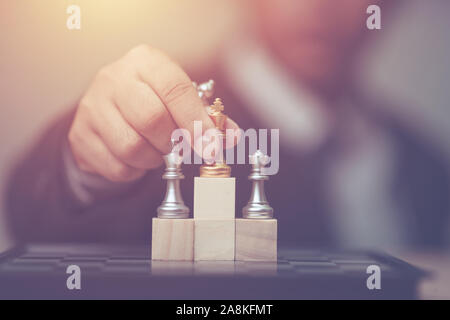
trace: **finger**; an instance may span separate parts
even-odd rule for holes
[[[95,109],[98,114],[91,117],[90,118],[97,133],[113,155],[123,162],[130,166],[140,169],[151,169],[159,166],[163,163],[161,153],[157,150],[143,137],[132,128],[123,118],[120,112],[112,102],[104,102]]]
[[[225,125],[226,129],[231,129],[235,130],[239,129],[239,127],[237,123],[233,120],[231,118],[227,118]]]
[[[153,89],[167,108],[178,127],[188,130],[194,140],[199,138],[202,132],[194,132],[194,121],[201,121],[203,131],[214,128],[214,124],[208,115],[201,100],[192,84],[192,82],[185,72],[174,62],[164,54],[158,50],[147,47],[144,49],[138,49],[130,55],[138,55],[143,63],[138,68],[138,76]]]
[[[226,130],[226,141],[225,146],[227,149],[232,148],[238,144],[241,138],[241,130],[237,124],[236,122],[229,118],[227,118],[227,120],[225,124]]]
[[[134,79],[123,83],[120,92],[117,92],[114,97],[116,106],[129,125],[133,127],[136,131],[142,135],[162,154],[166,154],[171,151],[170,140],[172,133],[177,127],[168,110],[158,96],[149,85],[143,82]]]
[[[78,137],[72,137],[72,140],[77,143],[72,143],[72,151],[81,170],[93,173],[98,174],[113,182],[125,182],[135,180],[144,175],[146,171],[141,169],[134,168],[124,163],[115,157],[104,144],[98,135],[88,129],[83,131],[83,133],[78,135]]]

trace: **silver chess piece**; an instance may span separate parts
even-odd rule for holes
[[[158,218],[171,219],[181,219],[189,217],[189,208],[184,203],[180,189],[180,180],[185,178],[181,170],[182,155],[181,157],[179,152],[174,151],[176,144],[174,140],[172,140],[172,151],[163,157],[165,162],[166,168],[162,178],[167,180],[167,184],[166,193],[163,201],[159,207],[157,208]]]
[[[210,79],[209,81],[199,84],[195,83],[197,82],[192,82],[194,87],[197,91],[200,98],[201,98],[205,105],[209,105],[208,100],[208,99],[212,97],[214,93],[214,88],[215,84],[214,80]]]
[[[252,164],[252,169],[251,173],[248,178],[252,181],[252,189],[250,198],[247,205],[242,209],[243,218],[248,219],[273,219],[273,208],[269,204],[266,198],[264,187],[264,181],[269,179],[269,177],[262,173],[262,168],[270,161],[269,157],[259,150],[257,150],[254,154],[249,156],[250,163]]]

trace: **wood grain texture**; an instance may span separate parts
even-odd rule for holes
[[[235,178],[232,177],[228,178],[211,178],[195,177],[194,182],[194,211],[193,213],[194,219],[216,219],[220,220],[233,219],[235,218]]]
[[[235,254],[235,219],[229,219],[227,220],[195,220],[194,252],[194,260],[198,261],[203,260],[234,260]]]
[[[179,260],[192,261],[193,259],[194,245],[194,219],[168,219],[152,218],[152,260]]]
[[[277,220],[275,219],[260,220],[254,219],[236,219],[236,260],[245,261],[277,261]]]

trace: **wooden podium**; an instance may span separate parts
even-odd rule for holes
[[[199,177],[195,177],[194,182],[194,260],[235,260],[235,178],[231,177],[223,178]]]

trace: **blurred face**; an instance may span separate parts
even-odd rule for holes
[[[257,0],[259,29],[262,33],[263,39],[267,42],[274,53],[294,74],[303,80],[317,87],[329,87],[335,85],[353,57],[356,48],[366,30],[367,8],[370,4],[379,4],[380,0]]]

